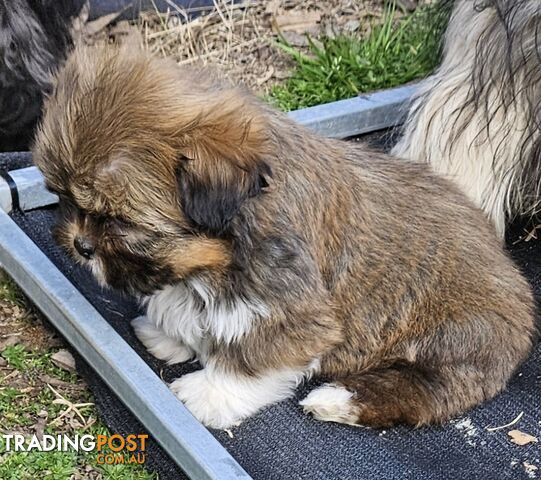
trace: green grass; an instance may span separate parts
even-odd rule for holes
[[[26,300],[22,292],[15,282],[11,278],[7,277],[5,273],[0,269],[0,300],[10,302],[20,307],[26,306]]]
[[[0,388],[0,431],[16,430],[20,427],[31,426],[35,421],[36,415],[43,410],[47,412],[49,418],[55,418],[66,407],[60,404],[53,403],[56,397],[52,391],[44,385],[40,378],[43,374],[74,385],[78,380],[76,375],[61,369],[52,363],[51,357],[55,351],[42,352],[28,351],[23,345],[7,346],[0,354],[7,362],[9,367],[13,368],[23,375],[25,388],[34,387],[37,391],[30,394],[15,387],[9,386]],[[90,395],[86,390],[77,394],[83,398],[78,398],[78,403],[89,400]],[[55,434],[55,430],[47,426],[46,433]],[[90,410],[85,407],[80,410],[85,414]],[[0,387],[4,378],[0,376]]]
[[[5,480],[35,480],[37,474],[43,480],[68,480],[77,470],[78,466],[91,465],[102,474],[104,480],[157,480],[157,476],[149,473],[140,466],[132,464],[102,465],[96,465],[96,453],[59,452],[55,451],[45,452],[32,451],[30,452],[14,452],[0,456],[0,479]],[[0,451],[4,448],[0,439]],[[109,433],[105,430],[101,429],[100,432]]]
[[[50,418],[54,418],[62,410],[63,406],[52,403],[55,398],[53,393],[47,388],[40,389],[37,394],[31,396],[17,388],[10,386],[0,388],[0,431],[15,429],[19,426],[28,426],[33,424],[36,414],[41,410],[46,410]],[[55,351],[41,352],[29,351],[22,345],[7,346],[0,354],[7,362],[9,366],[24,375],[24,384],[28,387],[41,384],[39,379],[41,375],[47,375],[69,383],[74,383],[78,380],[75,374],[62,370],[53,364],[50,358]],[[0,374],[0,387],[3,383],[3,378]]]
[[[23,342],[19,344],[6,346],[0,352],[0,356],[6,361],[6,368],[0,370],[0,433],[13,432],[28,434],[35,431],[37,420],[46,418],[44,433],[54,435],[65,433],[72,437],[77,434],[112,435],[99,420],[92,424],[89,419],[98,419],[91,392],[81,384],[77,375],[57,367],[50,359],[57,349],[45,346],[42,340],[34,347]],[[87,479],[89,468],[93,475],[99,473],[104,480],[157,480],[157,476],[145,470],[142,465],[126,463],[110,465],[98,464],[98,452],[57,452],[40,452],[36,450],[28,452],[6,452],[4,440],[0,435],[0,480],[67,480],[74,476]],[[0,301],[5,306],[18,306],[22,311],[10,319],[12,328],[22,333],[37,320],[33,315],[27,315],[30,305],[16,284],[0,271]],[[86,427],[80,427],[66,418],[55,422],[66,409],[66,405],[58,402],[56,395],[47,385],[53,379],[59,380],[67,385],[54,387],[67,401],[77,405],[78,410],[88,422]],[[31,329],[32,334],[39,335],[40,329]],[[29,339],[28,332],[20,337]]]
[[[286,111],[292,110],[352,97],[360,93],[397,86],[427,75],[432,71],[439,61],[441,49],[441,39],[448,19],[448,9],[436,3],[419,8],[411,15],[398,19],[393,4],[387,6],[383,24],[374,27],[368,37],[363,39],[351,36],[339,36],[335,38],[323,38],[317,43],[308,37],[310,52],[308,56],[289,46],[283,38],[277,45],[293,57],[296,63],[296,67],[292,75],[284,85],[275,86],[271,92],[271,102]]]
[[[68,480],[75,471],[75,465],[77,461],[77,457],[76,453],[68,452],[53,452],[44,453],[36,452],[14,452],[3,457],[0,455],[0,477],[3,480],[34,480],[38,474],[40,478],[48,480]]]
[[[53,376],[65,382],[73,382],[77,379],[76,375],[60,368],[53,364],[51,360],[54,351],[44,352],[29,351],[21,344],[7,347],[1,352],[1,356],[7,361],[9,366],[30,376],[38,374],[45,374]]]
[[[40,389],[32,395],[15,387],[2,385],[3,377],[0,376],[0,432],[17,431],[30,427],[35,423],[38,412],[45,410],[49,419],[55,419],[67,406],[53,402],[57,396],[41,382],[40,375],[44,374],[69,383],[77,383],[77,375],[65,371],[55,366],[51,360],[53,350],[42,352],[29,350],[21,345],[7,346],[1,353],[9,366],[23,375],[26,386],[36,386]],[[67,480],[77,472],[84,472],[87,465],[102,474],[103,480],[156,480],[157,476],[148,472],[141,465],[129,464],[101,465],[97,463],[97,452],[41,452],[37,451],[25,452],[5,452],[4,440],[0,436],[0,480],[34,480],[37,476],[45,480]],[[67,432],[71,437],[76,434],[107,435],[112,434],[98,421],[87,429],[72,429]],[[63,392],[64,396],[76,404],[92,402],[91,393],[86,390],[75,392],[76,398],[71,398],[69,393]],[[79,408],[83,416],[96,418],[97,414],[93,405]],[[53,435],[64,432],[63,428],[48,423],[44,432]]]
[[[31,414],[35,413],[32,408],[23,405],[24,401],[24,394],[19,389],[12,387],[7,387],[0,389],[0,431],[8,430],[17,426],[28,426],[32,424]]]
[[[56,451],[46,452],[33,451],[27,452],[12,452],[3,454],[5,447],[3,440],[0,436],[0,480],[34,480],[37,475],[46,480],[67,480],[82,466],[89,465],[102,474],[104,480],[157,480],[157,475],[148,472],[140,465],[127,463],[111,465],[97,463],[97,452],[60,452]],[[106,435],[112,434],[102,425],[98,424],[85,431],[72,431],[70,435],[80,434],[78,435],[88,434],[96,436],[99,434]],[[103,453],[111,453],[108,449]]]

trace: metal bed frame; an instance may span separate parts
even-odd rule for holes
[[[190,478],[201,480],[220,479],[226,480],[251,478],[219,442],[188,411],[161,380],[128,344],[108,323],[89,302],[64,276],[9,216],[9,212],[16,208],[25,211],[56,204],[58,198],[46,190],[42,176],[35,166],[6,172],[0,180],[0,264],[49,320],[133,413],[162,447]],[[290,117],[323,135],[342,139],[399,125],[402,121],[416,86],[405,86],[351,99],[291,112]]]

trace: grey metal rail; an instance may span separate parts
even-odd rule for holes
[[[3,267],[26,294],[85,359],[133,413],[190,478],[205,480],[225,479],[251,479],[248,475],[211,434],[195,419],[153,371],[52,263],[45,255],[14,222],[6,212],[0,210],[0,262]]]
[[[312,129],[322,135],[335,138],[344,138],[371,132],[395,126],[401,124],[407,112],[407,107],[417,87],[416,85],[408,85],[365,95],[294,111],[289,113],[290,117]]]

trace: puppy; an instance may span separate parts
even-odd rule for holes
[[[481,207],[493,222],[500,237],[504,237],[506,221],[520,215],[535,215],[541,208],[541,36],[541,1],[533,0],[457,0],[446,32],[443,61],[436,73],[423,83],[413,103],[406,122],[404,136],[393,151],[395,155],[431,164],[435,171],[451,178],[477,206]]]
[[[224,428],[235,425],[263,407],[293,395],[296,385],[314,374],[329,382],[313,390],[300,404],[320,420],[381,427],[402,422],[415,425],[444,421],[498,394],[532,347],[534,307],[530,288],[501,247],[486,219],[451,184],[429,172],[426,166],[396,160],[361,145],[322,138],[267,107],[250,94],[202,72],[186,69],[140,52],[112,49],[77,49],[60,74],[37,136],[33,154],[50,190],[59,195],[62,214],[55,237],[79,261],[89,267],[101,283],[136,295],[146,307],[146,315],[132,322],[138,337],[153,355],[172,364],[196,357],[205,368],[175,380],[170,389],[205,426]]]
[[[25,150],[29,149],[29,142],[41,112],[42,97],[51,87],[52,73],[63,60],[72,43],[71,27],[75,17],[80,13],[84,0],[0,0],[0,151]]]

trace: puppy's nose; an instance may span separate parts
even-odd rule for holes
[[[74,240],[74,246],[78,253],[83,257],[87,259],[91,258],[95,252],[95,247],[91,241],[86,238],[84,238],[77,236]]]

